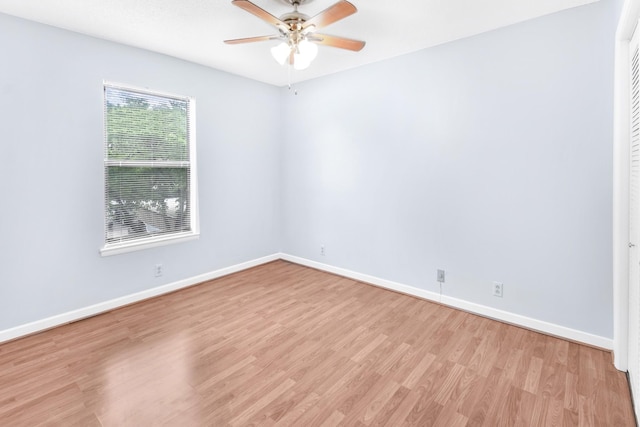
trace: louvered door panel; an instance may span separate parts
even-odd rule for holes
[[[637,246],[640,242],[640,107],[640,53],[638,41],[640,37],[637,27],[630,46],[630,52],[631,64],[630,69],[631,91],[630,98],[631,102],[630,109],[631,114],[630,121],[631,126],[630,133],[630,181],[629,185],[630,191],[629,197],[630,205],[629,239],[630,243],[629,262],[629,350],[628,358],[629,366],[629,375],[633,392],[636,408],[640,408],[640,250]]]

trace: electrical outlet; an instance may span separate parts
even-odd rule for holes
[[[155,277],[159,277],[163,275],[163,265],[161,264],[156,264],[154,269]]]
[[[502,298],[503,296],[503,283],[497,282],[493,282],[493,296],[500,297]]]
[[[445,281],[445,271],[440,269],[438,269],[437,272],[437,281],[441,283],[444,283]]]
[[[322,245],[320,247],[320,252],[321,256],[325,256],[325,247],[326,246]]]

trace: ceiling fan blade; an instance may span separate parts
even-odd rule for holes
[[[233,4],[250,13],[256,16],[264,21],[277,27],[285,29],[288,28],[286,24],[278,18],[263,9],[251,2],[247,0],[233,0],[232,3]]]
[[[317,29],[325,27],[337,21],[345,18],[357,12],[357,8],[352,4],[346,0],[342,0],[304,22],[303,28],[308,28],[312,26]]]
[[[243,38],[227,40],[224,40],[224,43],[229,44],[239,44],[256,42],[272,40],[280,39],[281,37],[277,35],[271,35],[269,36],[262,36]]]
[[[364,48],[366,42],[362,41],[340,37],[314,33],[306,39],[310,40],[309,41],[317,44],[355,51],[359,51]]]

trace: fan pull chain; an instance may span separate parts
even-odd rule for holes
[[[291,75],[292,77],[292,70],[291,72],[292,67],[290,64],[287,66],[288,74],[288,89],[290,92],[293,88],[294,92],[292,93],[295,95],[298,95],[297,89],[294,88],[291,81],[292,80]]]

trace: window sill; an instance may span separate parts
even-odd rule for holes
[[[170,236],[157,237],[121,243],[111,244],[105,244],[105,246],[100,249],[101,256],[109,256],[157,247],[194,240],[199,238],[199,233],[190,232],[188,233],[178,234]]]

